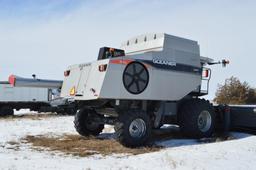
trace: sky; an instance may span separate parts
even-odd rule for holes
[[[233,76],[237,77],[242,81],[247,81],[251,86],[256,87],[256,79],[254,75],[256,72],[255,61],[256,63],[256,1],[252,0],[215,0],[211,1],[199,0],[110,0],[71,0],[0,0],[0,80],[6,80],[10,74],[13,74],[25,77],[31,77],[32,74],[36,74],[38,78],[55,79],[63,80],[63,72],[69,65],[96,60],[99,48],[104,46],[119,47],[123,41],[140,34],[155,32],[162,32],[198,41],[200,46],[201,56],[205,56],[220,60],[224,58],[230,60],[230,65],[223,69],[220,65],[211,66],[212,72],[212,76],[208,98],[211,99],[214,97],[218,84],[223,84],[226,78]]]

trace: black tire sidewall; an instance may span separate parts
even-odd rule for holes
[[[115,129],[117,136],[118,139],[120,143],[128,147],[136,147],[145,145],[150,139],[151,137],[152,130],[150,117],[148,116],[146,112],[140,110],[132,109],[119,115],[118,121],[115,125]],[[144,136],[143,136],[140,138],[135,138],[130,135],[129,128],[132,122],[136,119],[138,119],[138,118],[143,120],[146,126],[146,130]]]
[[[96,114],[96,112],[94,110],[86,108],[82,108],[84,109],[81,109],[75,114],[74,125],[75,128],[78,133],[83,136],[88,136],[92,135],[95,136],[100,134],[104,128],[104,124],[99,124],[97,128],[92,130],[93,129],[88,129],[87,124],[89,123],[88,116],[91,114]]]
[[[181,130],[181,131],[184,135],[188,137],[195,138],[210,137],[213,133],[215,126],[215,113],[213,108],[209,102],[203,99],[192,99],[182,104],[181,108],[178,114],[179,123]],[[210,128],[206,131],[204,132],[199,129],[198,124],[198,119],[199,115],[204,111],[206,111],[210,114],[211,118],[211,124]]]
[[[75,115],[77,112],[78,111],[74,108],[67,108],[66,110],[65,108],[65,113],[68,115]]]

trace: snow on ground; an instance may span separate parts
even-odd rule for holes
[[[195,140],[183,139],[172,139],[158,142],[157,144],[165,147],[165,148],[157,152],[148,153],[134,156],[120,155],[103,156],[97,155],[83,158],[69,155],[55,154],[46,151],[42,152],[33,150],[27,145],[21,146],[19,150],[10,149],[9,147],[8,141],[18,141],[27,135],[40,135],[47,134],[60,135],[64,133],[72,134],[76,134],[76,133],[73,127],[73,116],[53,116],[49,117],[44,117],[37,119],[21,118],[23,119],[0,119],[0,169],[22,170],[39,169],[59,169],[63,170],[78,169],[135,169],[169,169],[192,169],[197,170],[201,169],[214,170],[224,169],[229,170],[243,169],[247,170],[256,168],[256,136],[249,135],[241,133],[233,133],[232,135],[239,139],[214,143],[200,143]],[[113,131],[109,128],[109,126],[105,132]]]
[[[22,115],[31,114],[35,114],[38,112],[34,111],[30,111],[30,109],[25,109],[15,110],[14,108],[14,114],[17,115]]]

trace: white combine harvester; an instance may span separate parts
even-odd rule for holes
[[[198,42],[162,33],[160,34],[147,34],[139,36],[124,42],[121,47],[123,50],[104,47],[100,49],[98,60],[94,62],[75,65],[71,66],[66,70],[61,93],[61,97],[73,97],[79,106],[80,110],[76,115],[74,123],[78,133],[84,136],[91,135],[96,135],[100,133],[104,127],[104,124],[114,124],[118,139],[124,145],[133,147],[144,145],[150,138],[152,128],[158,128],[167,123],[179,125],[181,130],[185,135],[193,137],[208,137],[212,135],[216,124],[216,115],[213,107],[207,100],[197,98],[207,94],[208,89],[204,90],[201,89],[202,81],[206,79],[207,83],[210,75],[210,70],[203,67],[208,64],[215,64],[212,59],[200,56],[200,52]],[[224,66],[227,62],[223,60]]]

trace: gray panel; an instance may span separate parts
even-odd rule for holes
[[[13,87],[9,84],[0,84],[0,101],[6,101],[4,102],[11,101],[9,102],[14,101],[44,101],[42,102],[48,101],[48,89],[44,88],[39,88],[21,87]]]

